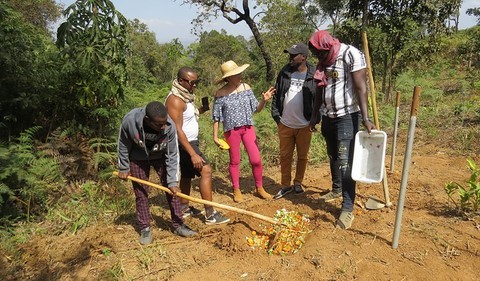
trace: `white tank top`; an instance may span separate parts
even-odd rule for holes
[[[192,141],[198,140],[198,136],[199,126],[198,122],[197,117],[195,114],[195,108],[194,104],[189,102],[190,103],[186,103],[186,109],[183,113],[183,124],[182,129],[186,136],[189,142]]]

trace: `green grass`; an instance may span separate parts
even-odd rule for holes
[[[125,183],[115,180],[109,189],[110,185],[98,183],[91,181],[73,185],[74,193],[60,201],[50,207],[45,219],[55,226],[51,231],[55,233],[69,232],[75,234],[81,229],[93,224],[102,223],[110,224],[119,215],[130,212],[134,212],[134,201],[130,190],[129,183]]]

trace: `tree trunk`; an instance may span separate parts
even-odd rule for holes
[[[390,60],[388,64],[388,68],[389,78],[388,87],[386,97],[386,101],[390,103],[391,99],[392,83],[394,79],[393,66],[394,66],[395,56],[395,55],[392,49],[391,53]]]
[[[362,28],[365,32],[367,27],[368,21],[368,6],[369,0],[364,0],[363,14],[362,17]]]
[[[266,67],[266,76],[265,78],[267,82],[269,82],[273,81],[274,77],[272,61],[270,56],[264,44],[263,39],[256,25],[256,24],[251,17],[247,17],[245,20],[247,24],[251,30],[257,44],[260,49],[262,56],[265,61]]]
[[[102,145],[98,144],[96,150],[96,154],[94,157],[94,171],[95,173],[98,172],[99,164],[99,157],[101,150],[101,146]],[[99,138],[102,139],[104,138],[103,133],[103,118],[100,118],[99,123]]]
[[[250,29],[265,61],[266,69],[266,81],[271,82],[274,78],[273,68],[273,64],[270,56],[264,44],[263,39],[259,31],[255,22],[250,14],[249,4],[249,0],[242,0],[243,13],[234,7],[227,7],[226,1],[214,2],[216,1],[201,1],[204,5],[209,6],[215,6],[219,8],[223,13],[223,17],[233,24],[236,24],[242,21],[245,21]],[[236,14],[238,18],[234,19],[227,15],[231,12]]]
[[[391,102],[392,100],[392,96],[391,92],[392,94],[393,82],[394,80],[392,75],[389,76],[388,91],[388,95],[386,101],[387,102]]]
[[[386,87],[388,76],[389,71],[388,70],[388,57],[386,53],[384,57],[383,70],[382,88],[382,93],[386,94]]]

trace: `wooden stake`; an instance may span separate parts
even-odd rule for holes
[[[371,66],[369,53],[367,36],[364,30],[362,34],[363,36],[363,40],[368,71],[369,79],[369,85],[371,93],[372,107],[373,114],[374,118],[375,126],[377,130],[380,130],[380,125],[379,123],[377,110],[375,88]],[[389,208],[392,204],[390,200],[388,184],[386,169],[387,168],[383,167],[384,171],[384,175],[382,183],[383,183],[383,188],[385,200],[385,205]]]

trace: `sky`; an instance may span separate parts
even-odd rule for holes
[[[192,26],[191,22],[197,15],[196,6],[191,6],[187,4],[182,5],[183,0],[111,0],[115,7],[121,13],[128,19],[132,20],[136,18],[147,25],[150,31],[154,32],[159,43],[164,43],[171,42],[174,38],[178,38],[182,44],[187,45],[193,42],[197,39],[191,32]],[[241,35],[249,39],[252,35],[248,27],[244,21],[237,24],[232,24],[222,17],[220,17],[204,27],[205,31],[225,29],[228,34],[236,36]],[[477,17],[464,14],[468,8],[480,7],[480,0],[464,0],[460,12],[459,29],[464,29],[475,25]],[[56,2],[62,4],[66,7],[74,2],[74,0],[56,0]],[[242,1],[236,0],[240,3]]]

